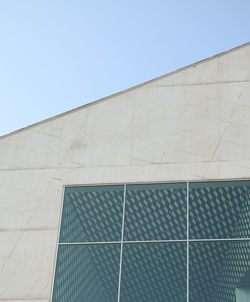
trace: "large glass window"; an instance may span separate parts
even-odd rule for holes
[[[250,237],[250,225],[249,221],[250,217],[250,181],[229,181],[227,182],[214,182],[194,183],[190,183],[189,200],[189,205],[190,215],[189,219],[190,227],[190,239],[211,239],[242,238],[246,238]]]
[[[112,301],[123,302],[244,302],[249,298],[250,288],[250,181],[219,181],[217,182],[203,182],[105,186],[89,186],[69,187],[65,189],[52,300],[54,302],[108,302]]]
[[[121,238],[124,188],[123,186],[100,186],[96,187],[84,187],[66,188],[65,191],[64,205],[63,209],[61,227],[59,242],[92,242],[119,241]]]
[[[186,189],[187,187],[185,183],[180,183],[178,184],[165,184],[143,185],[127,185],[126,192],[125,232],[124,235],[124,240],[136,241],[143,240],[185,239],[187,235],[186,228],[187,227],[186,216],[187,209],[186,202],[187,196]]]

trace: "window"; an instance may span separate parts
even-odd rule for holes
[[[79,301],[98,302],[134,302],[187,302],[239,302],[248,290],[250,284],[243,286],[248,289],[242,294],[242,281],[250,269],[250,181],[226,181],[221,182],[203,182],[130,185],[69,187],[65,189],[52,302],[71,302]]]

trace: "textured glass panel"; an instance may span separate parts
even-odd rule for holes
[[[186,198],[187,200],[186,191],[186,183],[180,183],[178,184],[161,184],[139,185],[128,185],[126,192],[126,201],[125,224],[124,240],[153,240],[176,239],[186,239]]]
[[[186,285],[186,243],[157,243],[135,244],[124,244],[123,255],[122,270],[121,287],[120,302],[186,302],[186,294],[187,290]]]
[[[90,242],[117,241],[121,240],[122,217],[123,207],[124,186],[101,186],[95,187],[84,187],[66,188],[64,198],[64,202],[60,235],[60,242]]]
[[[236,181],[234,182],[217,182],[195,183],[190,183],[189,207],[190,211],[189,212],[190,238],[195,239],[200,238],[205,239],[228,238],[250,238],[250,181]]]
[[[244,293],[244,281],[249,274],[250,266],[250,241],[236,241],[234,242],[191,242],[190,245],[189,283],[190,297],[190,302],[236,302],[236,296],[237,288],[242,290]],[[245,290],[248,290],[250,286],[249,280]]]
[[[78,302],[82,301],[91,302],[117,302],[117,294],[119,274],[120,244],[109,244],[105,245],[85,245],[59,246],[57,261],[52,302]]]

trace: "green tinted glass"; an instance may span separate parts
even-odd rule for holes
[[[177,239],[186,239],[186,224],[187,198],[186,183],[181,183],[179,184],[162,184],[140,185],[128,185],[126,192],[126,204],[124,240],[154,240]]]
[[[121,240],[122,219],[123,207],[124,186],[99,186],[97,187],[82,187],[66,188],[65,192],[61,226],[60,235],[60,242],[90,242],[117,241]]]
[[[186,302],[186,297],[187,290],[186,285],[186,243],[148,243],[146,244],[125,244],[123,250],[122,272],[120,302],[126,302]]]
[[[217,182],[195,183],[190,183],[189,206],[189,214],[190,238],[196,239],[199,238],[203,239],[230,238],[250,238],[250,181],[236,181],[234,182]]]
[[[189,272],[190,270],[189,278],[190,302],[241,302],[240,300],[236,300],[237,289],[241,288],[241,292],[249,290],[250,286],[249,278],[250,262],[250,241],[236,241],[234,242],[191,242],[190,245]],[[246,285],[243,280],[248,280]]]
[[[116,301],[121,302],[187,302],[187,294],[189,290],[189,302],[241,302],[250,301],[250,241],[246,240],[250,235],[250,181],[212,182],[190,183],[187,195],[187,183],[131,185],[123,186],[95,186],[67,188],[65,193],[53,295],[53,302],[74,302],[78,301],[97,302]],[[123,226],[124,230],[123,244],[109,243],[113,241],[121,241]],[[187,225],[189,225],[189,254],[187,248]],[[189,202],[189,222],[186,214]],[[125,211],[123,216],[124,194],[125,193]],[[187,290],[187,273],[189,277],[189,287]],[[173,240],[176,242],[165,242],[165,240]],[[189,266],[189,275],[187,269],[187,262]],[[152,244],[151,240],[157,240]]]
[[[120,245],[108,244],[110,245],[87,245],[81,246],[77,245],[67,246],[59,246],[57,261],[56,272],[52,302],[78,302],[82,301],[91,302],[117,302],[117,292],[119,276]]]

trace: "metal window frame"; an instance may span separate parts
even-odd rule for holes
[[[195,180],[187,181],[189,180],[162,181],[140,182],[115,183],[87,184],[73,184],[63,185],[61,200],[61,205],[59,221],[59,230],[58,232],[56,249],[54,265],[53,276],[51,289],[50,300],[52,302],[53,295],[56,270],[56,266],[59,246],[80,245],[97,245],[116,244],[120,244],[120,254],[119,271],[119,275],[117,297],[117,302],[120,302],[120,295],[122,272],[123,244],[162,243],[167,243],[186,242],[187,252],[187,273],[186,277],[187,281],[187,302],[189,302],[189,246],[190,242],[229,242],[246,241],[250,241],[250,237],[248,238],[236,238],[194,239],[189,239],[189,201],[190,183],[228,182],[229,183],[231,182],[250,181],[250,178],[228,178],[226,179],[203,179]],[[171,184],[177,184],[180,183],[186,183],[186,203],[187,203],[186,207],[187,223],[186,221],[187,229],[187,238],[178,240],[144,240],[128,241],[124,241],[125,212],[126,206],[126,193],[127,185]],[[124,189],[123,200],[122,227],[121,232],[121,241],[95,242],[80,242],[60,243],[59,241],[61,229],[62,215],[64,203],[64,199],[65,193],[66,188],[75,187],[90,187],[93,186],[123,186]]]

